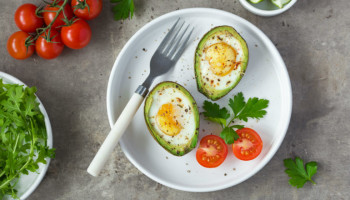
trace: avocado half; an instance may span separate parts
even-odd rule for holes
[[[245,41],[241,36],[233,27],[227,26],[218,26],[220,27],[215,27],[205,34],[199,43],[196,49],[195,56],[195,65],[194,63],[195,70],[195,74],[198,90],[199,92],[203,94],[207,97],[212,100],[217,100],[221,98],[230,92],[239,82],[244,75],[246,68],[247,68],[249,55],[247,45]],[[242,60],[240,60],[240,67],[234,70],[239,70],[239,76],[234,77],[229,81],[233,82],[227,87],[219,90],[209,84],[205,84],[204,79],[201,69],[201,61],[203,61],[202,56],[204,54],[207,41],[211,38],[216,37],[223,34],[225,34],[235,38],[239,42],[243,56]]]
[[[174,82],[166,81],[167,82],[162,82],[155,86],[152,90],[148,95],[145,101],[144,108],[144,118],[147,126],[150,133],[157,142],[166,150],[172,154],[176,156],[180,156],[184,155],[189,152],[196,147],[198,138],[199,126],[199,114],[196,102],[190,93],[181,85]],[[190,103],[190,109],[194,117],[195,129],[192,137],[188,138],[187,142],[180,145],[178,144],[172,144],[172,142],[166,139],[163,134],[159,133],[154,126],[156,125],[151,122],[149,112],[151,108],[154,101],[155,101],[154,96],[157,92],[160,92],[168,88],[172,88],[178,92],[180,92],[186,96]],[[172,137],[178,137],[181,133],[180,134]]]

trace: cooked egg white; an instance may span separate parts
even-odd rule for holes
[[[237,80],[237,77],[239,77],[241,72],[241,62],[244,58],[242,47],[240,43],[232,34],[227,31],[223,31],[210,38],[208,38],[204,46],[203,51],[200,56],[200,61],[201,73],[203,80],[204,84],[208,86],[208,85],[217,90],[222,90],[232,86],[235,82],[231,80]]]
[[[167,88],[157,91],[152,98],[153,98],[149,113],[150,122],[159,135],[167,142],[176,145],[187,144],[194,134],[195,134],[196,126],[195,118],[192,105],[187,96],[179,90],[175,88]]]

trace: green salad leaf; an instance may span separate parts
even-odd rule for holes
[[[223,128],[219,136],[224,139],[227,144],[233,144],[239,137],[235,130],[236,129],[240,129],[244,128],[244,125],[235,125],[229,126],[237,119],[247,122],[248,118],[252,118],[259,119],[264,117],[267,113],[265,109],[268,107],[269,101],[265,99],[260,99],[256,97],[252,98],[249,98],[247,102],[245,100],[242,92],[240,92],[230,99],[228,104],[231,109],[233,113],[231,114],[225,107],[221,108],[218,104],[207,101],[204,101],[203,107],[204,111],[203,114],[207,120],[217,123],[221,124],[222,128]]]
[[[47,145],[47,136],[44,117],[39,108],[39,104],[35,97],[36,88],[34,87],[30,88],[15,84],[4,84],[1,78],[0,81],[0,199],[7,195],[10,195],[14,198],[18,198],[15,188],[17,182],[22,174],[29,174],[29,172],[37,172],[40,163],[46,164],[46,158],[55,158],[55,149],[50,149]]]
[[[290,158],[284,160],[284,164],[286,168],[285,173],[290,177],[289,184],[292,186],[299,188],[303,187],[306,182],[309,181],[313,183],[313,184],[317,184],[310,178],[317,173],[317,162],[313,161],[306,163],[305,167],[302,159],[298,157],[296,157],[294,162],[294,160]]]
[[[109,0],[112,1],[110,2],[116,4],[112,7],[112,11],[114,15],[114,19],[116,20],[120,20],[130,18],[128,17],[132,18],[134,13],[134,4],[133,0]]]

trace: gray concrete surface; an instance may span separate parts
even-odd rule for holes
[[[23,61],[13,60],[5,49],[7,38],[18,29],[12,20],[15,9],[24,2],[39,2],[39,0],[22,0],[10,1],[0,0],[0,70],[15,76],[29,85],[38,87],[38,95],[44,104],[51,118],[54,136],[54,145],[57,149],[57,157],[53,160],[43,181],[29,199],[57,200],[119,199],[245,199],[350,199],[350,155],[350,139],[349,135],[350,125],[350,81],[349,77],[350,73],[350,2],[346,0],[299,0],[292,9],[281,15],[269,18],[258,17],[245,10],[237,0],[197,0],[193,1],[183,0],[135,0],[136,8],[135,18],[122,22],[113,21],[109,1],[105,0],[102,15],[90,23],[93,33],[91,44],[86,48],[76,51],[66,48],[61,56],[54,60],[47,61],[35,56]],[[221,191],[206,193],[191,193],[174,190],[158,184],[141,173],[128,161],[118,147],[100,178],[93,178],[86,173],[86,169],[109,129],[105,105],[107,82],[114,60],[125,43],[137,30],[154,18],[177,9],[192,7],[206,7],[222,9],[243,17],[254,24],[267,34],[277,47],[287,65],[293,88],[293,111],[290,126],[283,144],[270,162],[257,174],[243,183]],[[314,179],[318,185],[306,184],[301,190],[288,186],[288,178],[284,172],[283,159],[299,155],[307,161],[316,160],[319,164],[319,170]]]

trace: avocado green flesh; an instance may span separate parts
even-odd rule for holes
[[[212,29],[203,36],[197,47],[195,57],[195,73],[198,90],[207,97],[212,100],[217,100],[221,98],[230,92],[239,82],[243,76],[245,72],[248,62],[248,49],[247,45],[245,41],[235,29],[229,26],[220,26]],[[243,58],[240,62],[241,62],[240,66],[236,70],[240,70],[239,76],[235,77],[236,78],[230,81],[234,82],[224,89],[219,90],[212,87],[208,84],[205,84],[201,71],[201,65],[200,67],[201,60],[201,56],[204,51],[205,46],[208,39],[218,35],[223,32],[227,32],[239,42],[242,48]]]
[[[174,82],[162,82],[155,86],[151,92],[150,92],[145,101],[144,112],[144,116],[146,124],[150,133],[153,137],[162,147],[173,155],[180,156],[184,155],[189,152],[196,147],[197,142],[198,138],[199,124],[199,114],[196,102],[191,95],[185,88],[178,84]],[[152,124],[150,120],[149,112],[153,102],[153,97],[156,92],[166,88],[173,88],[183,93],[188,99],[192,103],[191,107],[195,121],[195,126],[196,128],[192,138],[190,138],[186,144],[177,145],[167,141],[161,136]]]

